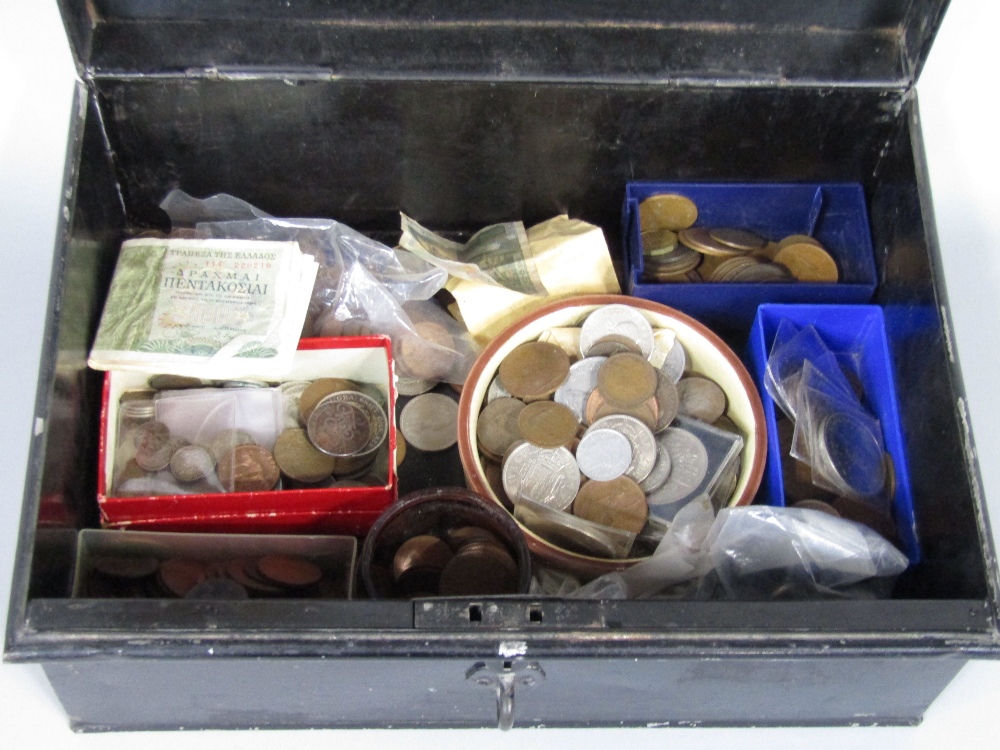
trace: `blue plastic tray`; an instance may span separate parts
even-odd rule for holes
[[[859,374],[868,402],[881,422],[885,447],[894,462],[897,487],[893,500],[897,532],[905,553],[913,564],[920,560],[920,552],[913,510],[912,492],[898,414],[897,399],[882,308],[872,305],[799,305],[765,304],[760,307],[750,332],[748,352],[763,404],[768,438],[768,455],[762,487],[762,492],[768,503],[777,506],[785,506],[780,447],[778,441],[775,403],[763,387],[767,359],[780,321],[786,319],[799,326],[814,325],[829,347],[834,351],[845,350],[856,344],[860,347],[861,357]]]
[[[627,184],[623,218],[623,228],[628,294],[669,305],[716,327],[749,327],[761,303],[865,303],[871,300],[878,283],[863,187],[855,183],[765,184],[726,183],[678,183],[634,182]],[[775,242],[795,233],[811,235],[821,242],[838,264],[841,280],[836,284],[800,283],[734,283],[674,284],[642,283],[643,265],[642,243],[638,217],[638,206],[645,198],[662,193],[674,193],[686,196],[695,202],[700,212],[695,226],[745,228]]]

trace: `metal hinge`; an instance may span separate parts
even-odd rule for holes
[[[537,662],[531,662],[521,659],[515,659],[499,662],[477,662],[466,671],[466,679],[477,685],[495,688],[497,703],[497,716],[498,728],[503,731],[509,730],[513,725],[514,713],[515,687],[531,687],[545,679],[545,673]]]

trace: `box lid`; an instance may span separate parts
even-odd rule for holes
[[[287,0],[264,3],[252,0],[59,0],[80,74],[84,77],[159,75],[265,76],[270,75],[362,78],[456,78],[486,80],[568,80],[775,85],[856,85],[907,88],[916,81],[949,0],[697,0],[546,0],[509,0],[503,3],[470,3],[463,0]]]

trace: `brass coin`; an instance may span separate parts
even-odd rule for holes
[[[752,283],[781,282],[795,281],[793,277],[786,267],[779,264],[759,260],[750,265],[736,269],[728,280],[732,282]]]
[[[400,368],[414,378],[428,380],[439,380],[448,375],[458,358],[453,337],[442,325],[429,321],[422,321],[413,325],[417,335],[405,335],[399,339],[397,350]]]
[[[518,414],[518,428],[521,436],[528,441],[543,448],[557,448],[568,444],[576,437],[579,422],[574,414],[567,406],[551,401],[538,401],[524,407]]]
[[[746,250],[739,249],[714,239],[709,228],[700,227],[682,230],[678,235],[680,243],[702,254],[720,256],[734,256],[746,254]]]
[[[716,228],[708,231],[711,239],[718,243],[732,247],[737,250],[745,252],[754,252],[763,249],[767,243],[765,239],[754,233],[746,230],[735,228]]]
[[[715,266],[708,278],[713,282],[730,282],[734,280],[733,276],[742,270],[760,264],[760,260],[751,256],[738,256],[729,258]]]
[[[307,422],[307,433],[310,441],[317,449],[329,455],[340,457],[367,455],[377,450],[386,437],[388,426],[386,414],[377,402],[368,396],[356,391],[339,391],[326,396],[312,411]],[[426,394],[417,398],[426,398]]]
[[[500,364],[498,373],[501,383],[512,396],[525,400],[538,400],[550,396],[565,380],[569,373],[570,361],[568,356],[561,348],[550,343],[536,341],[522,344],[509,353]]]
[[[489,403],[480,413],[477,425],[477,439],[480,450],[497,460],[521,437],[518,419],[521,412],[525,407],[524,403],[517,399],[500,397]]]
[[[318,482],[332,474],[336,459],[316,449],[309,440],[305,430],[298,428],[290,428],[283,431],[276,440],[274,446],[274,459],[282,473],[289,478],[308,483]]]
[[[398,469],[405,459],[406,455],[407,445],[405,438],[401,433],[397,431],[396,438],[396,446],[395,467]]]
[[[307,423],[315,407],[326,397],[337,392],[358,390],[357,384],[352,381],[341,378],[321,378],[313,381],[310,385],[303,389],[299,396],[299,414],[303,424]]]
[[[778,250],[793,244],[810,243],[818,247],[822,247],[822,244],[812,236],[800,234],[796,234],[785,237],[776,244],[775,252]]]
[[[643,254],[648,257],[653,257],[665,255],[673,252],[677,247],[678,241],[677,234],[673,231],[669,229],[657,229],[646,232],[641,234]]]
[[[836,283],[839,279],[839,274],[836,262],[822,247],[811,242],[799,242],[786,245],[778,250],[774,257],[774,262],[785,266],[796,280],[817,283]]]
[[[280,477],[280,473],[272,455],[267,449],[256,445],[242,445],[235,448],[218,463],[218,477],[225,490],[232,492],[257,492],[268,491],[274,488]]]
[[[664,256],[648,257],[644,259],[644,276],[654,281],[671,278],[688,273],[699,267],[705,256],[689,247],[678,245],[674,252]]]
[[[394,556],[392,567],[393,576],[397,581],[408,571],[413,568],[418,568],[440,572],[453,557],[452,549],[443,541],[434,535],[418,535],[406,540],[397,550]]]
[[[467,546],[455,554],[442,571],[439,581],[439,594],[443,596],[480,596],[514,594],[518,588],[518,567],[516,561],[504,547],[489,543],[474,543]]]
[[[626,353],[612,356],[601,365],[597,374],[597,387],[605,401],[612,407],[626,409],[638,406],[654,396],[658,385],[657,370],[641,355]]]
[[[698,210],[696,204],[686,197],[675,194],[661,194],[649,197],[639,204],[639,213],[640,227],[643,232],[659,229],[668,229],[674,231],[685,229],[693,225],[698,216]]]
[[[201,446],[189,445],[180,448],[174,452],[169,464],[171,473],[180,482],[194,482],[206,478],[215,468],[216,462],[210,451]]]
[[[275,554],[260,558],[257,562],[257,568],[264,577],[272,582],[292,587],[302,587],[311,585],[318,582],[322,577],[322,570],[318,565],[300,557]]]
[[[885,470],[885,484],[883,490],[883,497],[887,498],[891,503],[895,497],[897,489],[897,476],[894,462],[890,454],[887,451],[884,456]]]
[[[727,402],[725,392],[713,381],[703,377],[691,376],[681,380],[676,386],[679,400],[678,414],[691,417],[709,423],[715,422],[726,412]]]
[[[645,495],[639,485],[633,479],[623,476],[609,481],[590,480],[580,488],[573,505],[573,514],[588,521],[638,534],[645,525],[648,515],[648,505]]]

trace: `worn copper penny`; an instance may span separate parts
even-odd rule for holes
[[[609,481],[592,480],[582,486],[573,504],[573,512],[576,516],[592,522],[633,533],[639,533],[645,525],[648,515],[648,505],[643,491],[635,481],[623,476]]]
[[[451,559],[453,555],[451,547],[441,539],[432,535],[425,534],[412,537],[404,542],[397,550],[393,558],[392,570],[394,579],[398,580],[408,571],[413,568],[436,570],[439,574]]]
[[[785,266],[797,280],[816,283],[833,283],[839,281],[839,273],[836,262],[830,254],[821,246],[813,242],[796,242],[780,246],[773,259],[775,263]]]
[[[510,446],[521,437],[517,419],[526,405],[521,401],[510,397],[500,397],[490,402],[481,412],[477,424],[477,439],[480,450],[497,460],[501,458]]]
[[[439,593],[443,596],[480,596],[514,594],[518,587],[518,567],[516,561],[502,545],[488,542],[477,542],[465,546],[456,553],[442,571],[439,581]]]
[[[224,562],[224,574],[250,591],[256,594],[271,595],[280,594],[286,591],[283,587],[268,583],[257,567],[257,561],[251,558],[239,557]]]
[[[681,380],[676,386],[679,402],[677,410],[678,414],[691,417],[709,423],[715,422],[726,412],[727,402],[725,392],[714,381],[698,376],[690,376]]]
[[[158,570],[158,579],[165,590],[174,596],[181,598],[185,597],[192,588],[206,579],[206,565],[200,561],[178,558],[170,558],[161,563]]]
[[[395,466],[398,469],[404,461],[406,456],[407,445],[406,441],[401,432],[397,432],[396,437],[396,443]]]
[[[658,384],[657,371],[645,358],[637,354],[625,353],[612,356],[599,367],[597,374],[597,387],[605,401],[612,407],[626,409],[638,406],[655,395]]]
[[[524,400],[539,400],[550,396],[567,378],[571,362],[563,349],[551,343],[536,341],[522,344],[510,352],[499,365],[498,375],[501,383],[512,396]]]
[[[298,556],[274,554],[262,557],[257,561],[257,569],[270,581],[287,586],[300,587],[311,585],[319,581],[322,577],[322,569],[316,564]]]
[[[386,413],[374,399],[358,391],[340,391],[327,396],[313,409],[307,422],[307,432],[310,442],[323,453],[339,457],[365,455],[376,451],[387,435],[388,425]]]
[[[271,490],[279,480],[280,473],[271,452],[261,446],[253,445],[242,445],[235,448],[218,463],[218,477],[225,490],[232,492],[258,492]]]
[[[662,194],[652,196],[642,201],[639,205],[639,213],[640,227],[643,232],[659,229],[668,229],[674,231],[685,229],[693,225],[698,216],[698,210],[696,204],[686,197],[675,194]]]
[[[298,428],[288,428],[280,434],[274,444],[274,459],[282,473],[286,476],[296,480],[309,483],[320,481],[333,473],[336,458],[317,450],[309,440],[305,430]]]
[[[341,378],[321,378],[313,381],[301,391],[298,398],[299,406],[299,414],[303,424],[307,423],[312,412],[319,402],[328,396],[336,392],[358,390],[357,384],[352,381]]]
[[[399,428],[404,434],[410,445],[419,450],[433,452],[447,450],[457,442],[458,403],[444,394],[428,393],[413,398],[400,413]]]
[[[575,438],[580,423],[569,408],[553,401],[538,401],[524,407],[518,414],[518,428],[521,436],[527,441],[544,448],[557,448],[568,444]]]
[[[439,380],[448,375],[458,358],[453,337],[442,325],[429,321],[415,323],[414,328],[417,335],[405,335],[400,338],[397,352],[400,368],[416,379]]]

